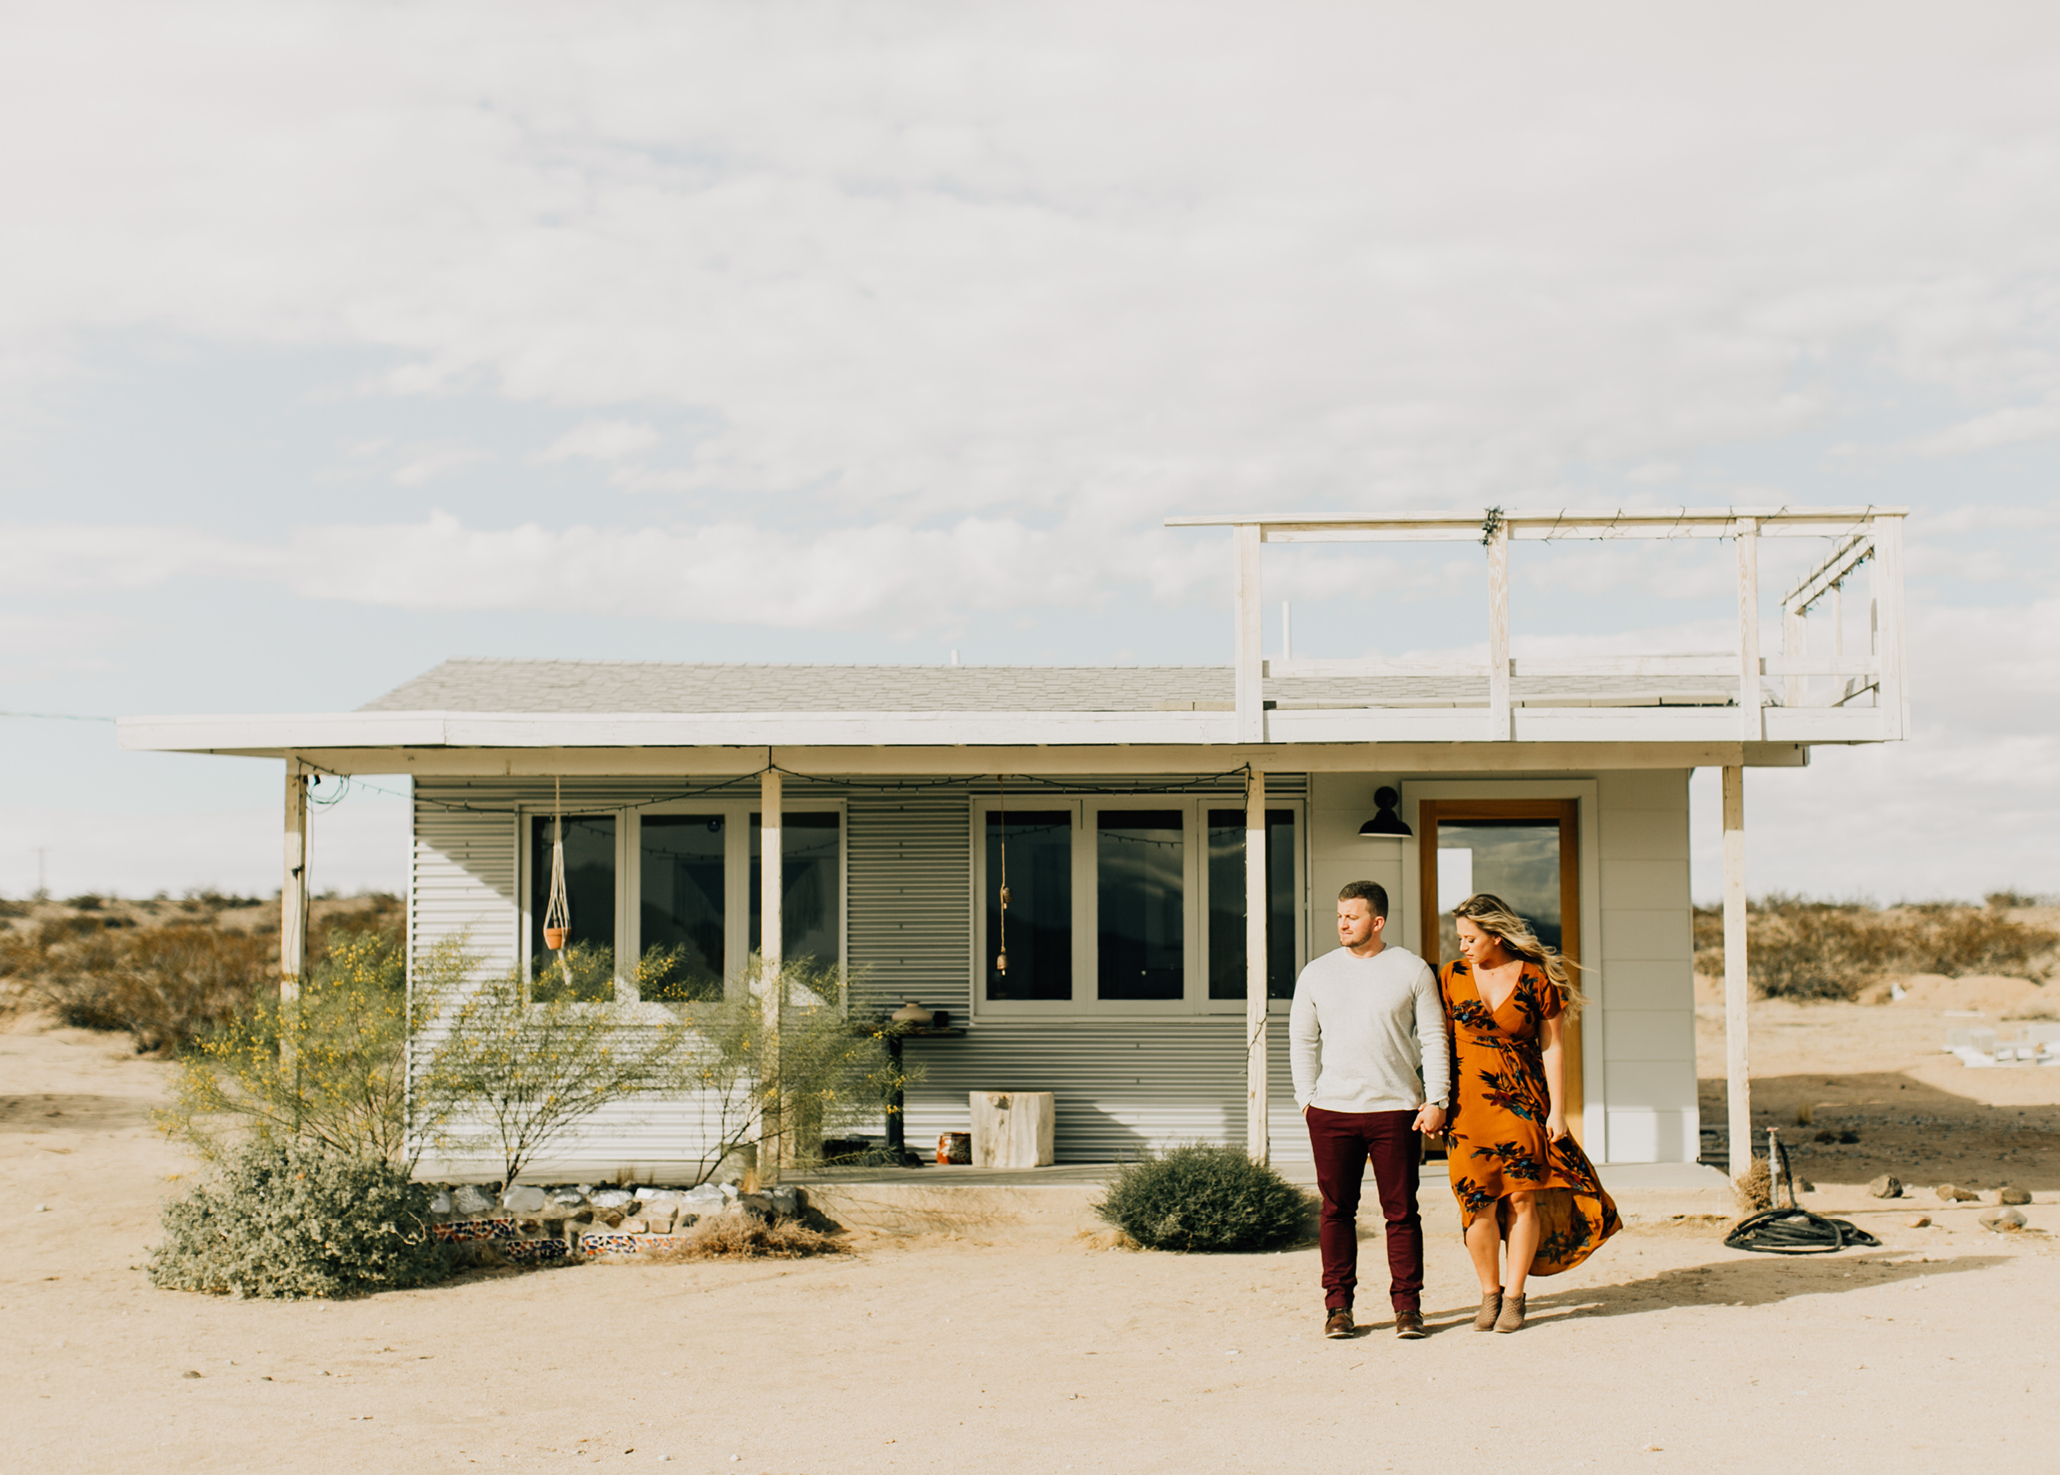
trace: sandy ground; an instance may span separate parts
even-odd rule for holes
[[[1880,1251],[1795,1260],[1728,1252],[1707,1223],[1627,1231],[1577,1272],[1534,1284],[1533,1326],[1511,1338],[1470,1331],[1475,1293],[1447,1204],[1428,1197],[1430,1339],[1400,1344],[1383,1324],[1351,1343],[1321,1340],[1315,1252],[1208,1258],[1098,1251],[1072,1241],[865,1240],[852,1257],[787,1264],[580,1267],[476,1277],[435,1289],[338,1303],[246,1303],[152,1290],[141,1270],[160,1201],[190,1169],[145,1123],[164,1067],[128,1056],[112,1037],[18,1024],[0,1050],[0,1470],[558,1470],[576,1464],[696,1471],[1250,1471],[1300,1465],[1383,1472],[1519,1459],[1526,1470],[1905,1471],[2051,1467],[2060,1460],[2060,1385],[2051,1309],[2060,1303],[2060,1239],[1979,1230],[1974,1209],[1922,1205],[1941,1226],[1909,1230],[1910,1204],[1875,1204],[1850,1187],[1875,1158],[1819,1154],[1817,1206],[1851,1214],[1885,1239]],[[1938,1022],[1844,1005],[1844,1014],[1766,1011],[1763,1099],[1789,1115],[1806,1095],[1823,1121],[1858,1121],[1867,1154],[1903,1130],[1964,1149],[1985,1122],[1980,1166],[2039,1188],[2033,1226],[2060,1232],[2051,1110],[2060,1072],[1971,1072],[1919,1058]],[[1951,1119],[1964,1137],[1889,1123],[1923,1115]],[[1972,1178],[1977,1155],[1937,1159]]]

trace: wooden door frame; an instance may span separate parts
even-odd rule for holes
[[[1559,828],[1561,877],[1562,953],[1573,961],[1581,961],[1579,800],[1575,798],[1423,798],[1417,804],[1420,922],[1419,938],[1425,959],[1436,969],[1445,960],[1438,959],[1440,916],[1437,891],[1437,833],[1440,823],[1474,820],[1557,819]],[[1582,1032],[1576,1022],[1562,1030],[1566,1060],[1566,1119],[1577,1140],[1583,1140],[1585,1103]]]

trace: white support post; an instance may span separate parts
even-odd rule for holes
[[[297,756],[288,756],[285,765],[284,808],[284,864],[281,893],[280,951],[280,998],[283,1005],[297,1000],[304,972],[308,935],[308,805],[305,769]]]
[[[1731,1179],[1737,1184],[1752,1165],[1752,1144],[1748,1036],[1748,919],[1744,872],[1744,806],[1742,766],[1725,766],[1722,771],[1722,847],[1724,882],[1724,975],[1729,1163]]]
[[[1510,530],[1507,520],[1498,520],[1488,542],[1488,563],[1490,606],[1489,644],[1489,739],[1506,742],[1512,738],[1512,720],[1509,597],[1508,585]]]
[[[1879,703],[1888,729],[1882,736],[1897,739],[1909,737],[1910,717],[1905,665],[1906,633],[1903,593],[1903,568],[1902,517],[1889,515],[1875,522],[1875,585],[1878,601],[1880,682]]]
[[[1748,743],[1764,739],[1764,716],[1761,691],[1761,663],[1759,631],[1757,545],[1758,525],[1756,518],[1745,517],[1736,522],[1740,684],[1738,698],[1741,714],[1741,735]]]
[[[1799,609],[1785,609],[1783,613],[1783,635],[1782,648],[1784,657],[1799,659],[1808,656],[1808,630],[1806,613]],[[1790,675],[1785,678],[1783,700],[1785,706],[1792,709],[1804,704],[1806,678],[1796,675]]]
[[[1240,743],[1264,742],[1263,674],[1261,565],[1262,529],[1258,524],[1239,524],[1233,528],[1235,552],[1235,685],[1236,735]]]
[[[780,1029],[784,989],[782,983],[783,937],[782,774],[772,766],[769,752],[767,769],[761,776],[761,894],[760,977],[764,1043],[762,1054],[763,1080],[775,1086],[780,1079]],[[760,1183],[771,1185],[779,1181],[783,1150],[782,1103],[776,1091],[764,1102],[757,1166]]]
[[[1266,1163],[1270,1156],[1268,1074],[1268,1003],[1266,786],[1264,773],[1254,770],[1248,778],[1245,844],[1247,1091],[1247,1149],[1254,1162]]]

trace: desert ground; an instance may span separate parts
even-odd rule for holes
[[[143,1271],[160,1201],[190,1181],[194,1166],[147,1125],[167,1067],[132,1055],[122,1039],[18,1016],[0,1037],[0,1466],[8,1471],[553,1470],[583,1464],[692,1471],[1242,1471],[1300,1467],[1407,1472],[1518,1459],[1527,1470],[1936,1471],[2050,1467],[2060,1456],[2060,1351],[2051,1330],[2060,1295],[2060,1069],[1970,1070],[1936,1051],[1949,1019],[1937,1008],[1755,1005],[1756,1114],[1802,1140],[1812,1206],[1851,1217],[1883,1238],[1881,1250],[1792,1259],[1726,1251],[1714,1221],[1639,1221],[1576,1272],[1533,1284],[1533,1325],[1511,1337],[1471,1332],[1476,1293],[1442,1188],[1426,1191],[1431,1338],[1399,1343],[1383,1321],[1353,1342],[1323,1341],[1314,1248],[1245,1257],[1127,1253],[1069,1237],[854,1236],[854,1254],[811,1261],[588,1266],[475,1275],[431,1290],[332,1303],[240,1302],[152,1289]],[[1991,1234],[1975,1222],[1987,1205],[1941,1206],[1929,1191],[1938,1181],[2032,1188],[2031,1233]],[[1870,1201],[1856,1185],[1885,1169],[1920,1187],[1917,1201]],[[1721,1010],[1704,1008],[1704,1077],[1721,1075]],[[1705,1109],[1722,1122],[1721,1080],[1705,1080]],[[1377,1230],[1362,1249],[1364,1269],[1381,1263]],[[1825,1127],[1858,1143],[1810,1143]],[[1361,1315],[1383,1302],[1370,1281]]]

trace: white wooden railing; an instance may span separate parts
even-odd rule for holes
[[[1904,737],[1908,726],[1902,575],[1902,508],[1870,507],[1583,510],[1391,514],[1383,516],[1208,516],[1168,518],[1168,527],[1230,526],[1235,548],[1235,702],[1239,742],[1267,740],[1263,680],[1362,677],[1462,677],[1486,681],[1482,739],[1506,742],[1516,735],[1515,712],[1520,704],[1552,704],[1550,693],[1513,697],[1514,680],[1640,678],[1658,681],[1713,677],[1735,682],[1735,736],[1758,742],[1769,736],[1765,677],[1781,680],[1780,707],[1835,710],[1871,701],[1871,719],[1852,730],[1855,741]],[[1486,548],[1489,642],[1487,661],[1407,662],[1367,659],[1265,659],[1261,646],[1261,550],[1266,543],[1479,541]],[[1513,541],[1728,539],[1736,541],[1738,645],[1732,655],[1644,655],[1567,659],[1511,659],[1509,624],[1509,565]],[[1761,655],[1758,549],[1762,537],[1834,539],[1833,551],[1783,597],[1781,654]],[[1869,642],[1862,655],[1844,651],[1844,586],[1865,567],[1869,575]],[[1810,653],[1808,615],[1828,599],[1832,607],[1830,652]]]

